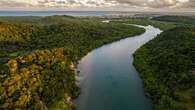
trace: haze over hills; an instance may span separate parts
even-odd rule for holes
[[[175,12],[157,11],[144,11],[146,12],[140,11],[0,11],[0,16],[44,16],[61,15],[65,15],[81,17],[113,17],[155,17],[167,15],[184,16],[195,16],[195,12],[191,11],[193,12],[188,11],[186,12]]]

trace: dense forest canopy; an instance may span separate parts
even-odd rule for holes
[[[162,16],[151,18],[154,20],[166,22],[175,23],[186,25],[186,24],[189,25],[195,25],[195,17],[193,16],[172,16],[168,15],[170,16],[166,15],[168,16]]]
[[[117,23],[102,23],[100,19],[90,18],[86,19],[82,18],[77,18],[66,16],[52,16],[48,17],[0,17],[0,69],[1,67],[0,76],[0,109],[22,109],[43,110],[52,109],[50,110],[58,109],[56,110],[62,109],[69,110],[74,107],[74,106],[71,100],[79,95],[79,89],[76,84],[74,70],[76,61],[77,61],[91,50],[104,44],[124,38],[143,33],[144,29]]]
[[[144,81],[145,90],[149,93],[153,100],[154,104],[155,110],[194,110],[195,106],[195,77],[194,71],[195,65],[195,28],[191,27],[179,27],[164,32],[156,38],[140,48],[135,54],[135,59],[134,63],[141,76]]]
[[[145,90],[153,99],[155,110],[194,110],[195,100],[194,92],[195,78],[194,74],[195,70],[195,29],[193,26],[194,17],[174,16],[162,16],[151,19],[147,18],[130,18],[114,19],[109,23],[102,23],[100,18],[80,18],[68,16],[50,16],[48,17],[0,17],[0,99],[0,109],[24,109],[45,110],[49,109],[54,110],[62,109],[69,110],[75,107],[71,100],[79,95],[80,91],[76,84],[74,70],[76,62],[83,56],[93,49],[105,44],[124,38],[143,33],[144,29],[139,28],[124,24],[124,23],[145,25],[152,25],[161,29],[165,31],[156,38],[140,48],[135,54],[135,59],[134,63],[141,76],[144,81]]]
[[[142,18],[124,18],[118,19],[114,19],[110,22],[124,23],[133,24],[143,25],[146,26],[151,25],[158,28],[162,30],[167,30],[177,27],[175,26],[179,25],[171,22],[170,23],[166,22],[167,23],[155,20],[151,20],[150,18],[146,17]]]

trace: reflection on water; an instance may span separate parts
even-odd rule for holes
[[[144,34],[137,36],[121,40],[117,42],[112,43],[96,49],[90,53],[81,60],[78,65],[78,69],[80,72],[78,80],[79,80],[81,89],[81,94],[76,101],[78,106],[78,110],[151,110],[151,105],[150,100],[145,97],[142,82],[137,72],[132,64],[133,60],[133,54],[139,47],[153,38],[162,31],[151,26],[143,27],[147,30]]]

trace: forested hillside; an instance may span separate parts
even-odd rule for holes
[[[124,38],[143,33],[144,29],[117,23],[103,23],[97,19],[84,19],[65,16],[54,16],[50,17],[31,17],[26,17],[22,19],[22,17],[4,18],[0,18],[0,81],[0,109],[15,109],[22,110],[26,109],[39,110],[48,110],[46,109],[57,110],[61,109],[68,110],[75,107],[74,106],[71,100],[79,95],[79,89],[75,83],[75,76],[74,72],[75,64],[79,59],[91,50],[104,44]]]
[[[145,90],[153,100],[155,110],[195,110],[195,73],[194,75],[195,69],[195,28],[191,27],[179,27],[164,32],[156,38],[143,46],[135,53],[135,59],[134,63],[137,69],[140,73],[141,77],[144,81]]]
[[[195,17],[193,16],[167,16],[169,15],[165,16],[154,17],[152,20],[162,21],[167,22],[169,22],[181,24],[185,24],[186,26],[186,24],[191,25],[195,25]]]

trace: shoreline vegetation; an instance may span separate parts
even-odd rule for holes
[[[105,44],[125,38],[141,34],[145,31],[143,29],[133,26],[129,26],[118,23],[103,23],[98,19],[84,19],[66,16],[53,16],[49,17],[42,17],[34,19],[29,18],[27,19],[16,18],[0,19],[0,69],[1,67],[0,76],[0,105],[1,109],[31,109],[48,110],[46,109],[56,110],[61,109],[70,110],[76,108],[72,102],[72,99],[77,97],[80,93],[79,89],[76,85],[74,69],[73,65],[75,65],[78,60],[90,51]],[[19,22],[13,22],[14,19]]]
[[[144,29],[122,24],[125,23],[143,25],[152,25],[164,31],[156,38],[147,43],[134,53],[134,64],[139,72],[142,79],[143,79],[145,91],[153,100],[155,110],[194,110],[195,106],[194,86],[195,84],[194,71],[195,67],[194,60],[194,56],[195,52],[194,48],[194,25],[187,20],[192,18],[181,17],[177,19],[178,16],[171,17],[169,16],[153,18],[126,18],[114,19],[109,23],[102,23],[101,21],[106,19],[92,18],[80,18],[68,16],[51,16],[47,17],[0,17],[0,99],[0,109],[27,109],[54,110],[63,109],[68,110],[75,109],[75,105],[72,103],[72,99],[77,97],[80,93],[80,91],[76,84],[74,70],[78,61],[89,52],[94,49],[101,46],[124,38],[142,34]]]
[[[194,36],[195,36],[194,32],[195,28],[191,27],[178,27],[173,29],[165,31],[149,42],[136,51],[134,55],[134,64],[144,82],[144,86],[146,94],[153,100],[154,108],[156,110],[194,110],[195,106],[195,97],[194,93],[195,89],[194,84],[195,86],[195,75],[193,74],[193,70],[195,66],[195,47]]]
[[[175,23],[167,23],[163,21],[158,21],[147,18],[130,18],[132,19],[124,18],[124,19],[122,18],[120,19],[114,19],[110,22],[119,23],[121,23],[134,24],[146,26],[151,25],[155,27],[165,31],[166,30],[168,30],[176,27],[177,26],[179,25]]]

